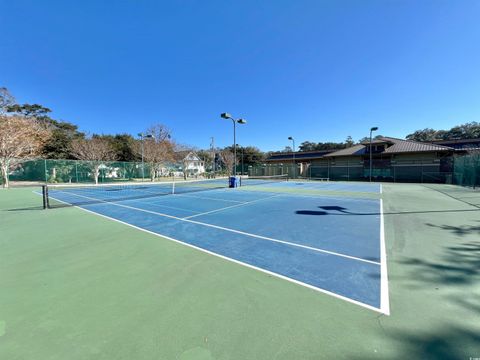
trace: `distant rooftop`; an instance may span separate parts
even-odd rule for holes
[[[472,139],[460,139],[442,140],[438,140],[432,141],[429,143],[447,146],[451,147],[457,150],[479,149],[480,149],[480,138],[474,138]]]
[[[383,153],[390,154],[414,152],[424,152],[447,151],[452,151],[454,148],[430,143],[425,143],[389,137],[382,137],[372,141],[372,145],[386,144],[386,148],[381,151],[377,151],[377,153]],[[333,152],[325,155],[325,157],[352,156],[365,155],[370,144],[367,142],[348,148]]]
[[[295,159],[314,159],[322,157],[327,154],[336,151],[334,150],[317,150],[319,151],[298,152],[292,153],[294,152],[282,153],[273,154],[266,160],[267,162],[272,161],[292,161],[293,157],[293,154],[295,154]]]
[[[373,140],[371,145],[377,147],[372,151],[377,154],[381,153],[386,154],[410,153],[427,152],[450,152],[460,148],[452,145],[456,141],[447,140],[443,140],[432,142],[421,142],[401,139],[390,137],[381,137]],[[295,152],[295,160],[319,159],[325,157],[360,156],[368,154],[369,142],[363,142],[348,148],[337,150],[324,150],[304,152]],[[293,152],[279,153],[271,155],[266,161],[267,162],[293,161]],[[464,144],[463,149],[468,148],[464,145],[467,144],[470,149],[472,144],[477,144],[480,149],[480,139],[471,139],[467,140],[458,140],[458,144]],[[384,147],[377,146],[384,144]]]

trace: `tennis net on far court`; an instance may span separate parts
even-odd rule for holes
[[[240,180],[240,185],[243,186],[261,185],[273,183],[283,182],[288,181],[288,176],[289,175],[285,174],[284,175],[262,176],[255,176],[241,177]]]
[[[219,189],[228,187],[228,182],[226,178],[172,182],[144,183],[99,184],[60,184],[44,185],[42,190],[43,198],[43,208],[86,205],[96,203],[115,202],[117,201],[139,199],[172,194],[179,194]]]

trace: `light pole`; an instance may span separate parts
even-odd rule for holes
[[[216,159],[214,158],[216,157],[214,143],[214,137],[211,137],[211,141],[210,145],[212,152],[212,156],[213,160],[212,165],[213,174],[213,178],[215,178],[216,165],[215,162]]]
[[[246,120],[242,119],[243,118],[238,119],[234,119],[229,113],[222,113],[221,116],[222,118],[227,119],[231,119],[233,124],[233,129],[234,129],[233,133],[234,137],[233,137],[234,157],[234,168],[233,175],[236,176],[236,129],[236,123],[242,124],[246,124],[247,123]]]
[[[372,179],[372,132],[378,130],[378,127],[371,127],[370,132],[370,136],[369,151],[370,155],[369,168],[369,180],[371,183]]]
[[[241,175],[243,175],[244,171],[244,149],[242,146],[242,151],[241,166]]]
[[[293,177],[295,180],[296,176],[296,172],[295,155],[295,140],[292,136],[288,137],[288,140],[291,140],[293,144],[293,151],[292,155],[293,159]]]
[[[139,133],[138,135],[141,139],[141,152],[142,170],[142,182],[144,182],[144,139],[147,138],[152,138],[154,137],[150,134]]]

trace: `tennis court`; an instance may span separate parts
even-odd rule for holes
[[[174,184],[130,184],[99,186],[51,186],[49,190],[49,201],[78,206],[88,211],[196,248],[209,253],[336,297],[385,314],[389,314],[387,271],[383,230],[382,203],[380,199],[323,196],[285,193],[281,190],[285,188],[307,187],[311,189],[379,193],[381,187],[377,184],[340,184],[306,183],[298,181],[273,181],[269,178],[244,179],[244,187],[232,189],[226,188],[226,179],[192,181]]]
[[[480,273],[478,269],[479,192],[446,185],[396,184],[379,184],[294,181],[285,182],[226,189],[226,184],[201,183],[205,191],[179,185],[177,194],[171,195],[172,189],[140,184],[131,194],[125,189],[99,187],[94,191],[87,187],[67,190],[50,186],[51,210],[42,210],[38,187],[0,190],[0,284],[5,291],[0,292],[0,358],[15,359],[155,358],[189,360],[196,359],[306,359],[329,358],[378,359],[435,358],[461,359],[477,356],[480,342],[478,316]],[[382,204],[388,269],[389,316],[382,301],[384,272],[382,268]],[[77,206],[72,206],[55,201],[56,196]]]

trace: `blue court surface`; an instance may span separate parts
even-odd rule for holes
[[[213,189],[206,191],[111,200],[109,192],[97,192],[93,189],[51,190],[50,197],[155,234],[168,238],[235,262],[276,276],[376,311],[388,314],[388,290],[385,253],[383,238],[382,200],[325,196],[310,196],[260,190],[247,186],[235,189]],[[279,184],[267,184],[273,188],[283,186],[294,187],[339,188],[343,190],[366,192],[381,192],[378,185],[365,184],[303,183],[290,182]]]
[[[351,192],[372,193],[381,193],[381,184],[343,182],[317,181],[306,181],[302,180],[297,181],[291,178],[288,182],[280,182],[268,185],[270,186],[288,188],[303,190],[337,191]]]

